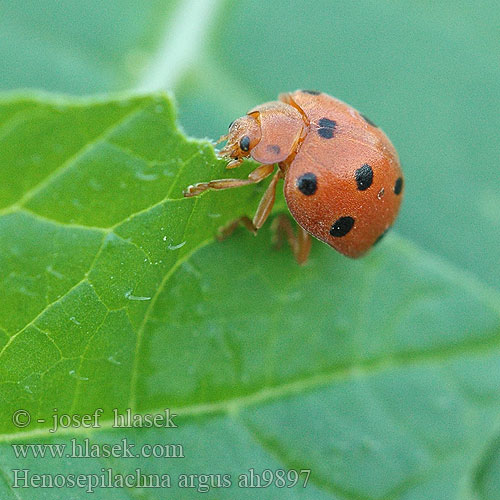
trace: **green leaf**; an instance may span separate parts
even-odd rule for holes
[[[499,482],[498,425],[500,414],[500,297],[496,292],[392,234],[366,258],[352,262],[316,241],[308,265],[299,268],[288,249],[273,250],[267,228],[255,238],[241,231],[223,242],[214,242],[215,229],[236,216],[253,212],[264,187],[245,187],[233,192],[208,192],[197,198],[182,198],[182,188],[194,182],[228,175],[209,142],[188,139],[176,128],[173,107],[166,97],[158,95],[109,101],[18,98],[0,101],[0,498],[55,499],[62,494],[83,499],[86,489],[12,489],[13,469],[29,469],[29,474],[100,474],[109,467],[115,473],[171,474],[172,489],[96,489],[100,498],[193,498],[194,489],[175,487],[180,474],[231,474],[233,488],[212,489],[212,498],[256,498],[255,489],[237,488],[238,475],[254,469],[312,469],[308,486],[280,489],[274,486],[258,490],[258,498],[360,499],[494,499]],[[123,438],[136,445],[180,444],[185,458],[17,458],[12,443],[70,444],[73,437],[79,443],[120,444]],[[172,409],[178,428],[113,429],[113,408],[147,414]],[[86,414],[103,407],[99,428],[72,428],[49,432],[55,407],[58,414]],[[21,408],[32,414],[30,426],[15,428],[11,416]]]

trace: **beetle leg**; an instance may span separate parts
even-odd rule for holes
[[[258,183],[270,175],[273,171],[275,167],[273,164],[262,164],[250,173],[247,179],[220,179],[207,182],[198,183],[187,187],[183,194],[186,197],[196,196],[208,189],[226,189],[244,186],[246,185]]]
[[[275,199],[276,187],[278,181],[283,175],[281,170],[277,170],[259,203],[257,210],[252,220],[246,216],[242,216],[232,221],[227,225],[219,229],[218,239],[223,239],[232,234],[237,227],[241,224],[256,236],[258,229],[264,224],[270,213],[274,204]]]
[[[286,237],[296,260],[300,265],[304,264],[307,260],[310,252],[312,241],[309,234],[299,224],[297,235],[293,229],[290,220],[285,214],[279,214],[273,221],[271,228],[273,235],[273,242],[278,248],[281,246],[283,235]]]
[[[269,215],[271,211],[275,201],[276,190],[276,186],[278,181],[283,175],[281,170],[278,170],[273,177],[262,198],[259,204],[256,212],[252,221],[256,229],[258,229],[263,226]]]
[[[232,234],[241,223],[246,229],[256,235],[257,233],[257,229],[254,225],[251,219],[247,216],[242,216],[230,222],[226,226],[220,227],[217,236],[217,240],[222,240],[226,238]]]

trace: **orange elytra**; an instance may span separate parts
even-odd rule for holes
[[[261,227],[271,212],[278,180],[284,177],[284,193],[289,210],[299,225],[299,234],[295,235],[288,218],[277,217],[273,223],[276,234],[280,231],[285,234],[299,263],[306,262],[310,247],[308,233],[345,255],[354,258],[361,256],[380,240],[394,222],[402,200],[403,178],[398,156],[392,144],[382,130],[352,107],[324,93],[306,90],[299,90],[291,93],[280,94],[279,100],[257,106],[231,124],[227,135],[220,138],[228,142],[220,152],[220,156],[231,160],[227,167],[234,168],[241,164],[244,158],[250,157],[262,164],[245,179],[221,179],[192,185],[184,192],[184,196],[195,196],[208,189],[225,189],[259,182],[273,173],[277,164],[278,168],[260,203],[254,218],[240,217],[225,228],[222,234],[229,234],[240,222],[254,232]]]

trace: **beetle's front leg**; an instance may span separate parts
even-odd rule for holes
[[[197,196],[206,190],[211,189],[217,190],[234,188],[256,183],[260,182],[270,175],[274,170],[274,164],[262,164],[250,173],[247,179],[219,179],[188,186],[184,192],[184,196],[187,197]]]

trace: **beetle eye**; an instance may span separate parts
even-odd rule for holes
[[[249,150],[250,142],[250,138],[247,136],[243,136],[241,139],[239,144],[242,151],[246,152]]]

